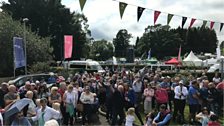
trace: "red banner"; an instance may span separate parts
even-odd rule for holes
[[[196,20],[197,19],[192,18],[190,24],[189,28],[191,28],[194,23]]]
[[[69,58],[73,57],[72,56],[72,52],[73,42],[73,36],[71,35],[65,35],[64,38],[64,59]]]
[[[154,11],[154,26],[161,12],[159,11]]]
[[[213,28],[215,22],[211,21],[210,25],[210,29],[214,29]]]

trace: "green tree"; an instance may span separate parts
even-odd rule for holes
[[[73,35],[73,52],[72,59],[78,59],[81,57],[86,57],[88,53],[86,55],[85,50],[86,45],[88,45],[89,40],[87,36],[91,36],[90,32],[88,29],[87,19],[84,15],[74,12],[70,12],[70,9],[66,8],[65,6],[61,4],[61,0],[9,0],[8,3],[3,3],[2,7],[1,7],[3,11],[9,13],[12,17],[13,19],[21,21],[25,17],[29,19],[28,23],[27,21],[27,26],[30,26],[32,31],[36,32],[39,36],[45,37],[50,36],[51,38],[51,46],[52,46],[54,50],[53,51],[54,58],[55,60],[59,60],[63,59],[63,51],[64,35]]]
[[[13,75],[13,67],[14,63],[13,54],[13,37],[17,36],[23,38],[23,34],[24,30],[23,26],[20,22],[16,21],[13,21],[13,20],[9,15],[2,12],[0,14],[0,58],[3,60],[0,60],[0,67],[1,65],[0,72],[0,76],[3,75]],[[27,58],[28,67],[29,66],[36,63],[37,62],[47,62],[52,60],[52,56],[49,54],[52,52],[52,48],[50,48],[50,38],[46,38],[40,37],[36,34],[32,32],[28,29],[27,28],[25,32],[26,34]]]
[[[97,41],[94,41],[91,45],[91,54],[90,52],[91,56],[90,54],[91,58],[92,58],[96,60],[102,60],[100,61],[109,60],[107,59],[112,58],[113,54],[113,52],[114,48],[112,43],[105,40],[101,40]]]
[[[147,54],[148,50],[152,49],[151,50],[151,55],[155,57],[161,59],[165,57],[163,56],[172,56],[177,55],[179,46],[182,42],[181,38],[180,38],[179,34],[170,31],[170,27],[165,25],[165,27],[159,24],[154,26],[147,26],[149,27],[145,28],[145,31],[136,46],[136,56],[140,56],[143,54]]]
[[[115,56],[118,57],[125,57],[126,55],[126,49],[130,46],[129,42],[130,44],[130,38],[132,38],[132,35],[128,33],[129,32],[125,29],[120,29],[122,30],[119,30],[116,36],[117,37],[113,39],[113,43],[115,48]]]

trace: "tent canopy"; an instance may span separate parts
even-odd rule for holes
[[[195,55],[192,51],[191,51],[189,55],[183,60],[186,65],[190,65],[191,66],[192,65],[197,66],[201,66],[202,64],[202,60],[200,59],[196,56]]]
[[[178,65],[180,62],[175,58],[173,58],[165,62],[165,64],[171,64]]]

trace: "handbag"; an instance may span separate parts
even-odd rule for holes
[[[78,110],[76,111],[83,112],[83,104],[79,103],[78,102],[76,109]]]

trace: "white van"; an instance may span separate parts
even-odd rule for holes
[[[105,71],[97,61],[88,60],[84,61],[76,60],[72,60],[74,61],[65,61],[63,64],[64,68],[69,69],[81,69],[87,71],[92,71],[101,72],[105,72]]]

